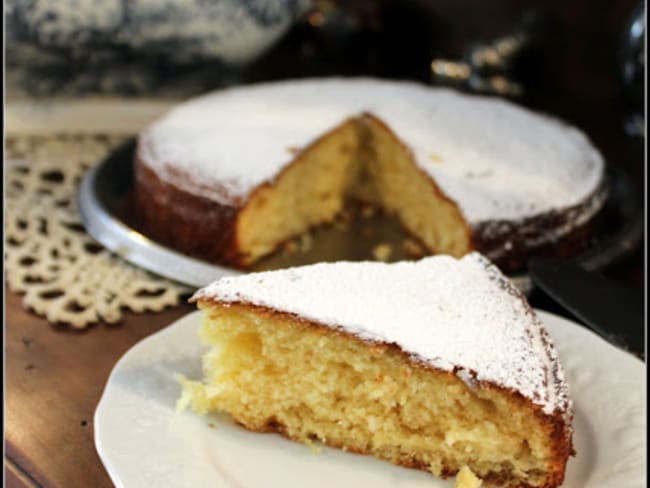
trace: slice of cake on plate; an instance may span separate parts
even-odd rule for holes
[[[446,478],[467,466],[486,483],[514,487],[556,487],[562,482],[568,457],[572,454],[572,409],[566,382],[551,339],[525,299],[494,266],[476,252],[459,259],[443,256],[392,264],[361,262],[328,263],[222,279],[197,292],[193,298],[204,311],[200,336],[212,349],[203,357],[204,382],[185,380],[179,408],[190,407],[200,414],[224,410],[247,429],[264,432],[275,431],[300,442],[318,441],[350,451],[369,454],[403,466],[419,468]]]

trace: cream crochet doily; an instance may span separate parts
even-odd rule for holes
[[[153,275],[133,266],[106,250],[85,232],[76,204],[76,190],[85,171],[98,162],[113,148],[124,140],[126,136],[86,135],[49,135],[45,136],[13,136],[6,139],[5,180],[5,277],[10,289],[23,294],[23,304],[52,323],[65,323],[79,329],[98,322],[118,323],[124,309],[136,312],[158,311],[178,303],[181,297],[189,292],[188,288]]]

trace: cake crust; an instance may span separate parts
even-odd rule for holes
[[[185,191],[163,180],[136,156],[134,177],[137,185],[133,195],[138,221],[142,225],[144,232],[160,242],[189,255],[217,263],[238,267],[242,266],[237,257],[235,222],[238,209]]]

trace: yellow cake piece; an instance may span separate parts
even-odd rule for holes
[[[459,471],[456,477],[455,481],[454,488],[480,488],[482,480],[477,477],[467,466],[463,466]]]
[[[200,330],[201,340],[212,347],[203,358],[204,381],[184,380],[179,409],[188,407],[201,414],[223,411],[248,430],[278,433],[299,442],[317,441],[349,451],[370,454],[396,464],[426,470],[443,478],[455,474],[465,465],[487,483],[513,487],[554,487],[560,485],[571,449],[571,405],[566,384],[550,338],[522,295],[486,259],[475,253],[458,260],[444,255],[409,263],[328,263],[222,279],[198,292],[193,298],[204,312]]]

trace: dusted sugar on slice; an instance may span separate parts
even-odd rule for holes
[[[221,279],[196,293],[192,299],[204,312],[200,332],[202,340],[213,347],[203,356],[204,381],[185,381],[179,408],[190,407],[199,413],[227,411],[236,422],[253,431],[275,431],[300,442],[315,440],[350,451],[370,454],[400,465],[427,470],[442,477],[454,475],[465,465],[487,484],[515,487],[556,487],[562,482],[568,457],[572,454],[572,409],[567,385],[550,337],[526,300],[496,268],[476,252],[459,259],[443,255],[401,263],[353,262],[328,263]]]

